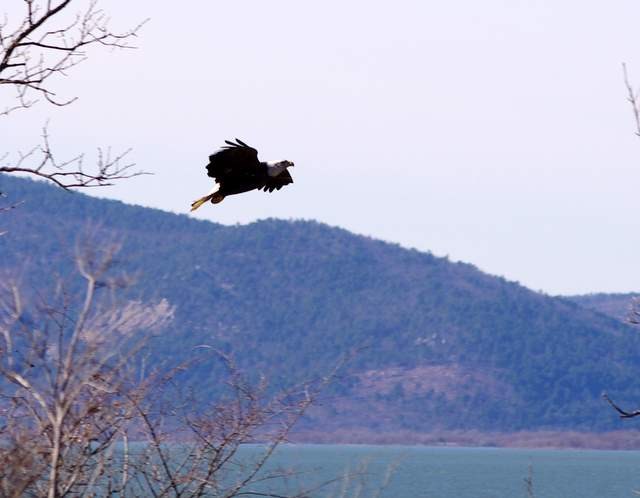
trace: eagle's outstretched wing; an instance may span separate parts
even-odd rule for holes
[[[209,162],[206,167],[208,176],[214,178],[217,183],[221,183],[227,178],[251,176],[257,176],[260,172],[260,164],[257,150],[236,138],[236,142],[225,140],[226,146],[224,146],[217,152],[209,156]]]
[[[293,179],[287,170],[284,170],[278,175],[274,177],[269,177],[267,178],[265,186],[263,187],[263,191],[273,192],[275,190],[279,190],[285,185],[293,183]]]

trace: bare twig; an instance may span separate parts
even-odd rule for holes
[[[23,203],[23,201],[19,201],[21,202],[11,203],[9,204],[4,206],[0,206],[0,215],[4,213],[6,213],[14,209],[15,209]],[[6,230],[2,230],[2,228],[0,228],[0,237],[6,234],[7,232]],[[1,191],[0,194],[0,198],[5,197],[5,196]]]
[[[0,213],[6,212],[16,208],[22,204],[23,204],[24,201],[21,201],[14,204],[10,204],[7,206],[0,206]],[[0,198],[2,196],[1,192],[0,194]]]
[[[635,134],[640,137],[640,106],[638,100],[638,93],[633,87],[630,81],[627,68],[626,63],[623,63],[622,66],[623,70],[624,82],[628,93],[627,98],[632,107],[635,124],[636,129]]]
[[[640,297],[633,297],[631,300],[627,316],[627,322],[633,325],[640,325]]]
[[[616,404],[611,400],[607,393],[602,394],[603,399],[609,403],[611,407],[619,413],[620,417],[624,419],[628,418],[632,418],[640,416],[640,410],[636,410],[632,412],[629,412],[622,409]]]
[[[112,185],[115,181],[142,175],[147,173],[133,170],[133,163],[122,162],[131,150],[113,156],[110,149],[98,149],[96,163],[92,170],[87,171],[84,166],[85,158],[83,154],[60,161],[56,157],[51,145],[48,127],[44,126],[42,133],[42,142],[40,146],[33,148],[25,153],[19,153],[16,161],[9,164],[0,164],[0,173],[25,173],[49,180],[64,189],[95,187]]]
[[[527,495],[527,498],[535,498],[534,487],[533,465],[529,464],[528,469],[528,475],[524,479],[525,487]]]

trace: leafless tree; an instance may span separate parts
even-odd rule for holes
[[[299,498],[307,497],[310,490],[297,486],[292,490],[283,490],[284,482],[296,474],[292,469],[267,468],[267,464],[278,446],[287,441],[291,430],[315,400],[333,374],[313,382],[307,382],[271,394],[266,379],[262,378],[257,384],[250,383],[229,357],[221,353],[215,353],[225,364],[227,373],[225,377],[226,393],[214,403],[195,412],[191,409],[192,403],[180,403],[180,407],[175,407],[169,418],[166,413],[155,412],[147,400],[147,406],[137,404],[138,412],[143,422],[141,430],[147,443],[130,466],[132,470],[127,490],[134,495],[146,496],[217,497],[261,496]],[[314,489],[329,484],[332,480],[313,486]]]
[[[603,398],[619,415],[623,419],[628,419],[640,416],[640,410],[626,411],[619,406],[609,397],[607,393],[603,393]],[[633,325],[640,325],[640,300],[637,298],[633,298],[630,304],[627,318],[627,322]],[[636,118],[638,117],[638,110],[636,102],[636,95],[631,88],[627,78],[627,74],[625,69],[625,81],[629,90],[629,100],[634,107]],[[640,137],[640,127],[638,134]]]
[[[41,288],[26,292],[20,280],[4,274],[0,280],[0,497],[131,496],[182,497],[217,497],[264,496],[298,498],[309,496],[309,489],[282,490],[282,483],[293,476],[292,470],[269,468],[267,464],[278,446],[287,440],[290,432],[335,373],[279,391],[271,388],[264,377],[250,383],[231,357],[203,344],[192,351],[193,360],[173,366],[142,366],[142,352],[151,335],[164,328],[172,318],[174,310],[164,299],[151,304],[120,297],[133,281],[125,274],[115,272],[119,243],[79,244],[76,255],[77,282],[58,280],[52,292]],[[196,362],[222,361],[226,375],[220,375],[221,395],[208,405],[181,387],[176,377],[194,366]],[[247,443],[256,443],[248,452]],[[333,480],[313,486],[328,485]]]
[[[43,496],[54,497],[83,494],[92,488],[107,464],[116,442],[136,415],[134,401],[145,393],[149,380],[136,377],[130,363],[146,342],[150,333],[161,328],[171,319],[173,310],[165,300],[150,305],[139,301],[118,301],[112,291],[127,283],[127,277],[110,275],[117,249],[117,244],[107,244],[97,251],[86,246],[77,249],[77,270],[84,287],[79,300],[67,282],[59,281],[52,293],[23,291],[17,281],[6,276],[0,280],[0,433],[0,492],[4,496]]]
[[[640,416],[640,410],[629,411],[622,408],[610,398],[608,394],[605,391],[602,395],[603,399],[617,412],[620,418],[625,419],[631,419]],[[626,321],[630,324],[636,326],[640,324],[640,300],[637,298],[633,298],[630,304],[628,315]],[[629,101],[635,106],[635,97],[630,93]],[[627,87],[631,88],[626,77],[626,70],[625,72],[625,82],[627,83]]]
[[[7,116],[13,112],[32,107],[40,98],[56,106],[66,106],[75,101],[77,97],[60,97],[55,90],[56,81],[69,75],[76,66],[87,59],[87,54],[94,48],[103,47],[121,49],[133,48],[131,44],[145,22],[123,31],[111,30],[109,16],[99,7],[97,0],[22,0],[23,7],[22,15],[16,20],[10,19],[6,13],[0,21],[0,88],[11,88],[15,90],[14,104],[4,106],[0,111],[0,117]],[[89,169],[85,167],[83,154],[61,160],[56,157],[50,143],[49,134],[45,125],[42,135],[41,144],[13,159],[7,154],[0,156],[0,173],[24,173],[47,179],[64,189],[111,185],[114,181],[142,174],[132,170],[132,164],[123,161],[128,151],[114,155],[107,149],[99,149],[97,163]]]
[[[640,105],[638,92],[631,82],[626,64],[622,63],[623,71],[624,81],[627,92],[627,99],[632,109],[635,126],[635,134],[640,138]],[[612,400],[605,391],[602,395],[603,399],[617,412],[622,419],[628,419],[640,416],[640,410],[627,411],[623,409]],[[640,324],[640,301],[634,299],[631,303],[628,317],[627,318],[628,323],[635,325]]]
[[[636,136],[640,137],[640,107],[639,94],[631,82],[626,64],[622,64],[624,82],[627,92],[627,99],[632,109],[634,119]],[[623,409],[612,400],[606,392],[602,394],[603,399],[617,412],[622,419],[628,419],[640,416],[640,410],[628,411]],[[633,325],[640,325],[640,302],[636,297],[631,302],[627,322]]]

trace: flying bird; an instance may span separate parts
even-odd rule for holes
[[[294,182],[287,169],[294,166],[293,162],[286,160],[274,162],[259,162],[257,150],[236,138],[235,142],[225,140],[226,145],[209,157],[209,162],[206,167],[208,177],[214,178],[217,185],[205,196],[193,202],[191,206],[192,212],[208,201],[214,204],[220,203],[227,196],[241,193],[257,189],[270,192],[280,189],[284,186]]]

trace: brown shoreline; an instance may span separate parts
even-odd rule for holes
[[[524,431],[509,433],[495,433],[475,431],[444,431],[429,433],[418,433],[409,431],[377,432],[359,429],[349,430],[345,429],[329,433],[318,431],[297,432],[290,435],[289,441],[293,443],[337,444],[415,445],[461,447],[527,448],[536,449],[586,449],[609,450],[640,450],[640,431],[631,430],[604,432],[552,431]]]

